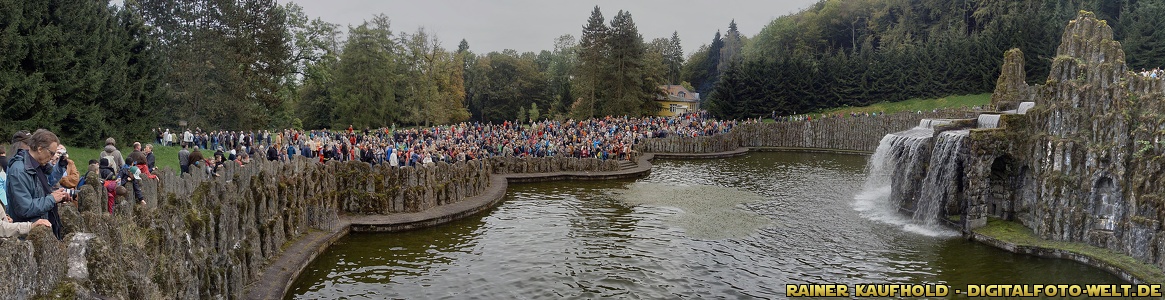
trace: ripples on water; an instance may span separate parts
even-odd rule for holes
[[[409,298],[413,299],[642,298],[648,299],[783,298],[785,283],[903,283],[940,282],[959,285],[971,283],[1116,283],[1119,279],[1077,263],[1015,255],[940,234],[920,235],[889,219],[894,214],[880,214],[875,205],[864,206],[858,194],[864,180],[865,157],[821,154],[758,153],[725,160],[658,161],[650,176],[636,181],[569,182],[511,185],[505,202],[487,213],[435,228],[392,234],[354,234],[339,241],[304,271],[288,297],[304,299],[364,299]]]

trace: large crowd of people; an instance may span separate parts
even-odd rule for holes
[[[175,143],[185,147],[179,154],[179,161],[183,172],[203,172],[211,176],[218,174],[221,166],[231,162],[244,164],[255,158],[270,160],[286,160],[299,156],[326,161],[357,161],[394,166],[428,166],[438,162],[448,163],[493,157],[544,157],[553,156],[607,159],[632,159],[633,145],[641,139],[676,136],[693,137],[729,132],[738,122],[711,120],[706,112],[694,112],[675,117],[646,117],[642,118],[610,117],[584,120],[548,121],[525,123],[504,122],[500,124],[471,123],[467,122],[432,127],[399,129],[387,128],[357,130],[351,127],[340,130],[316,130],[304,131],[289,129],[278,131],[219,131],[205,132],[197,128],[176,133],[166,129],[155,129],[156,136],[161,144]]]
[[[640,139],[708,136],[727,132],[739,124],[756,121],[719,121],[711,119],[706,112],[695,112],[673,117],[612,117],[578,120],[491,124],[470,122],[438,126],[400,129],[388,128],[356,130],[350,126],[345,130],[205,131],[198,128],[178,132],[160,128],[155,131],[158,145],[181,146],[178,156],[181,172],[201,176],[217,176],[225,164],[247,164],[254,158],[283,162],[300,156],[320,161],[361,161],[377,165],[426,167],[439,162],[453,163],[495,157],[565,157],[630,160],[634,157],[632,148]],[[42,129],[32,133],[20,130],[12,137],[12,149],[0,149],[0,238],[27,235],[34,226],[48,226],[61,239],[58,206],[75,201],[75,188],[83,184],[89,174],[81,175],[54,133]],[[95,172],[105,188],[107,209],[113,213],[115,194],[129,194],[144,205],[140,181],[154,179],[155,163],[152,144],[133,143],[132,152],[124,156],[113,138],[108,138],[99,156],[88,161],[89,172]]]

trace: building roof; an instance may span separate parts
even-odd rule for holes
[[[667,99],[657,99],[660,100],[683,102],[698,102],[699,100],[698,93],[694,93],[690,91],[681,85],[662,85],[658,87],[667,93]]]

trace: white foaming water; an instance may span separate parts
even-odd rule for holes
[[[627,190],[618,192],[620,200],[630,205],[646,205],[677,208],[680,212],[667,220],[669,224],[683,228],[686,235],[697,238],[709,240],[738,238],[748,236],[773,222],[767,217],[741,207],[744,204],[765,201],[764,197],[752,192],[739,189],[715,186],[658,184],[641,182],[630,185]]]
[[[947,119],[922,119],[919,124],[915,129],[932,129],[937,126],[946,125],[953,123],[953,120]]]
[[[917,152],[929,141],[933,131],[924,127],[917,127],[907,131],[886,135],[881,141],[878,148],[869,160],[867,168],[868,172],[866,180],[861,191],[854,196],[854,207],[864,218],[900,227],[903,231],[934,237],[949,237],[958,235],[956,231],[928,222],[915,222],[911,216],[907,216],[899,212],[899,200],[890,199],[893,191],[892,182],[896,167],[900,164],[908,163],[922,155],[930,155]]]
[[[987,128],[989,129],[998,128],[1000,120],[1000,115],[986,114],[980,114],[977,120],[978,128]]]
[[[964,154],[963,156],[964,141],[969,134],[969,130],[960,130],[956,131],[948,131],[940,133],[931,154],[927,169],[926,177],[924,178],[913,216],[913,220],[918,223],[930,225],[936,225],[943,216],[942,213],[943,205],[951,201],[955,201],[955,195],[959,193],[958,184],[962,179]]]

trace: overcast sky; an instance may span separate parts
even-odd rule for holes
[[[599,5],[608,26],[612,17],[620,10],[630,11],[644,42],[660,37],[670,37],[673,31],[678,31],[685,55],[710,42],[717,30],[726,31],[730,21],[735,19],[740,31],[747,36],[754,36],[774,18],[800,11],[818,0],[732,0],[722,1],[700,0],[605,0],[573,1],[545,0],[493,0],[487,1],[463,0],[295,0],[309,17],[343,25],[358,25],[375,14],[383,13],[390,18],[394,32],[415,32],[420,26],[436,34],[446,49],[454,50],[461,39],[466,39],[472,51],[479,53],[512,49],[522,52],[531,51],[552,50],[554,38],[571,33],[577,40],[593,8]]]

